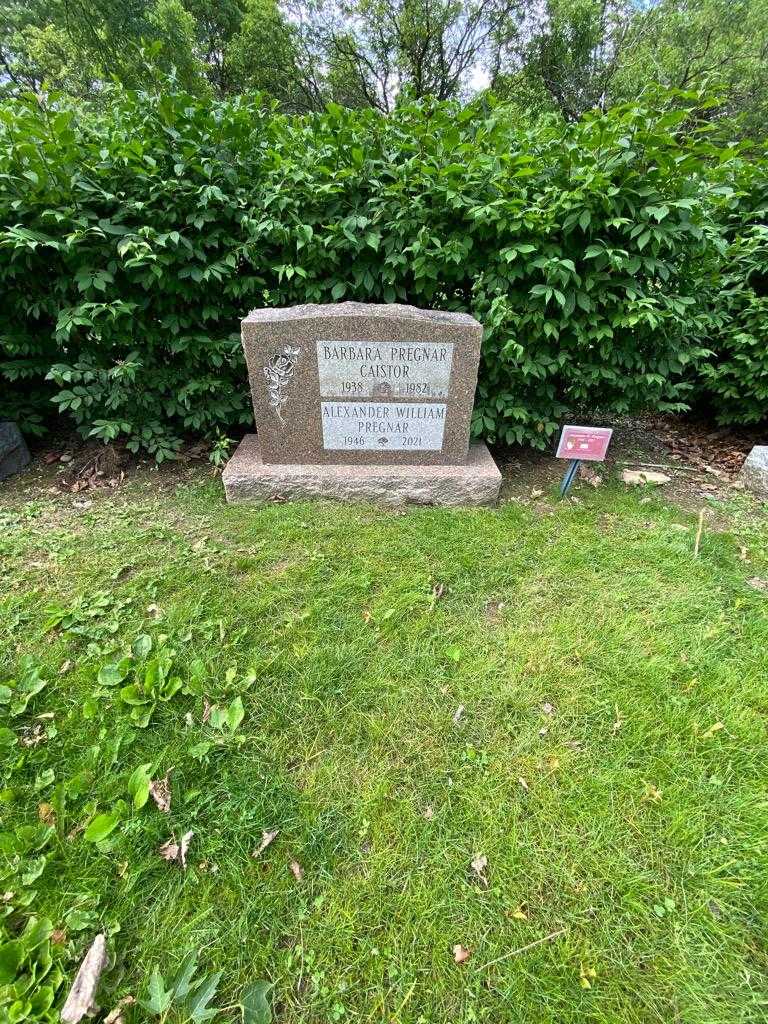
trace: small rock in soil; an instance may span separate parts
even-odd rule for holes
[[[625,469],[622,473],[622,481],[627,484],[635,486],[648,484],[656,486],[664,485],[672,481],[669,475],[657,471],[645,470],[635,470]]]

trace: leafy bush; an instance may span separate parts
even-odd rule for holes
[[[723,247],[717,217],[724,196],[706,172],[716,156],[721,178],[730,153],[717,150],[690,110],[692,97],[675,96],[679,109],[624,106],[567,125],[555,117],[530,126],[505,105],[412,104],[388,117],[330,106],[325,114],[291,118],[276,115],[256,98],[209,104],[180,93],[152,96],[114,89],[95,113],[56,98],[44,108],[34,96],[0,106],[0,244],[0,378],[6,382],[2,414],[20,416],[29,430],[50,417],[51,403],[87,436],[126,439],[131,449],[171,458],[188,432],[218,438],[251,422],[238,322],[250,307],[343,300],[402,302],[475,313],[486,328],[473,430],[492,440],[546,445],[566,411],[585,406],[618,413],[644,406],[673,410],[684,408],[705,350],[707,318],[702,282],[716,276]]]
[[[711,313],[710,343],[715,357],[702,365],[703,394],[714,409],[719,422],[725,424],[749,424],[761,422],[768,414],[768,160],[745,165],[738,182],[740,190],[733,202],[733,212],[727,223],[730,244],[725,256],[724,268],[710,301]]]

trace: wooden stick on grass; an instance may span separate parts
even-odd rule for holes
[[[701,509],[699,514],[698,525],[695,541],[693,557],[697,558],[699,554],[701,540],[703,531],[704,521],[705,509]]]
[[[509,952],[499,957],[476,968],[478,972],[486,969],[489,967],[523,953],[533,948],[553,940],[566,932],[566,928],[562,928],[524,946]]]

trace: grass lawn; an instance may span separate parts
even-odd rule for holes
[[[767,522],[724,508],[725,530],[706,530],[698,559],[693,557],[695,517],[614,485],[581,494],[580,504],[541,501],[480,511],[412,510],[403,513],[321,504],[226,507],[218,483],[202,479],[164,490],[137,481],[77,509],[71,498],[5,499],[0,512],[0,679],[41,676],[48,684],[13,718],[4,705],[2,741],[2,879],[10,933],[32,912],[56,927],[53,952],[64,974],[58,1005],[97,929],[106,928],[113,965],[104,975],[99,1003],[107,1010],[125,993],[141,996],[156,964],[167,978],[188,951],[199,950],[201,968],[223,972],[215,1005],[232,1008],[249,981],[268,980],[274,1019],[285,1024],[339,1021],[428,1024],[487,1022],[751,1024],[768,1016],[768,595],[746,581],[768,575]],[[156,780],[172,768],[170,813],[142,801],[141,766]],[[187,869],[159,857],[158,846],[191,830]],[[148,662],[159,675],[155,706],[139,701]],[[264,832],[278,829],[275,840],[254,859]],[[153,1021],[148,1011],[133,1007],[127,1021]],[[471,952],[464,963],[453,962],[457,943]],[[113,668],[143,634],[133,659]]]

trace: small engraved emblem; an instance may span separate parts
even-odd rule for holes
[[[383,437],[379,437],[377,443],[378,443],[380,447],[384,447],[388,445],[388,440],[386,437],[382,436]]]
[[[275,354],[263,369],[267,384],[267,389],[269,397],[269,406],[274,409],[277,416],[281,423],[284,422],[282,417],[281,410],[288,400],[284,390],[294,375],[297,360],[300,354],[300,350],[286,345],[281,353]]]

